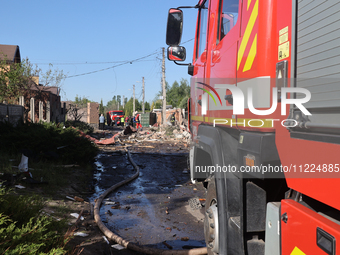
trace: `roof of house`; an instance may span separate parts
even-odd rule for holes
[[[19,46],[17,45],[6,45],[0,44],[0,60],[6,59],[11,62],[18,63],[22,62],[21,61]]]
[[[39,84],[39,85],[38,85],[35,84],[31,86],[31,90],[36,91],[49,92],[52,94],[59,96],[60,88],[55,86],[44,86]]]

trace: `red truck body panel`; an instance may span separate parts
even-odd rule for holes
[[[336,144],[302,140],[291,138],[287,129],[279,123],[288,118],[289,108],[288,104],[285,117],[281,115],[281,104],[278,103],[276,111],[272,114],[264,116],[258,116],[245,109],[244,115],[233,115],[231,106],[223,97],[229,92],[220,88],[217,84],[235,84],[241,86],[248,81],[261,76],[269,85],[265,88],[270,91],[275,87],[276,71],[276,63],[288,59],[288,77],[291,77],[290,68],[290,50],[287,57],[279,59],[280,36],[287,30],[287,41],[291,44],[292,8],[291,2],[270,0],[266,1],[254,0],[249,0],[240,5],[237,22],[230,31],[219,43],[217,39],[218,35],[217,19],[219,15],[219,1],[210,1],[209,12],[207,46],[200,56],[196,55],[199,45],[195,44],[193,61],[194,69],[194,75],[191,81],[192,85],[191,94],[191,106],[192,132],[195,140],[199,124],[214,125],[214,119],[223,119],[230,122],[226,125],[230,127],[229,123],[233,120],[233,127],[242,130],[262,132],[276,132],[276,143],[282,165],[298,167],[302,165],[317,166],[327,164],[335,167],[340,163],[336,154],[340,150],[340,146]],[[287,174],[287,182],[289,187],[334,207],[340,210],[340,192],[333,193],[332,197],[326,195],[334,191],[340,184],[340,174],[335,171],[327,173],[320,171],[307,173],[307,168],[304,172]],[[197,103],[206,93],[202,90],[197,88],[197,82],[205,83],[214,88],[222,99],[222,104],[212,109],[213,99],[208,95],[206,114],[202,114],[202,106]],[[254,126],[260,125],[262,119],[263,127],[252,127],[248,126],[248,120],[254,120],[250,123]],[[215,98],[218,105],[217,95],[210,89],[205,87]],[[272,93],[265,93],[270,96],[270,107],[273,102]],[[196,39],[201,34],[197,29]],[[256,96],[264,92],[261,88]],[[265,121],[275,119],[275,122]],[[309,179],[301,179],[305,176]],[[255,119],[259,120],[257,125]],[[328,178],[327,180],[318,178]]]
[[[283,200],[281,204],[281,214],[287,213],[287,220],[285,224],[282,220],[281,223],[282,247],[282,255],[291,255],[305,254],[322,255],[326,254],[317,244],[317,228],[322,229],[318,231],[324,231],[339,241],[340,237],[340,225],[328,219],[314,211],[309,209],[295,201],[291,200]],[[336,241],[335,246],[336,250],[339,250],[339,243]]]

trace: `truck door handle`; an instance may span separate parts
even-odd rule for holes
[[[220,60],[220,51],[218,50],[213,50],[212,53],[212,63],[218,63]]]
[[[203,50],[205,51],[201,54],[200,59],[202,63],[205,63],[207,59],[207,50]]]

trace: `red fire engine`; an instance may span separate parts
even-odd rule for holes
[[[115,110],[107,112],[107,122],[109,126],[111,125],[115,125],[117,121],[117,125],[124,125],[124,123],[121,123],[121,118],[124,117],[124,112],[121,110]]]
[[[192,181],[201,181],[207,189],[205,223],[204,233],[209,254],[263,254],[267,255],[334,254],[339,253],[340,233],[340,70],[340,2],[336,0],[242,0],[201,0],[195,7],[184,6],[169,10],[167,31],[168,60],[185,61],[185,48],[180,45],[183,23],[183,8],[196,8],[198,12],[196,33],[192,63],[188,64],[188,72],[191,76],[191,97],[188,103],[190,113],[189,120],[193,143],[190,153],[190,167]]]

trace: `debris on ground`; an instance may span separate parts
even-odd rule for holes
[[[197,210],[202,208],[202,205],[200,199],[198,197],[194,197],[194,198],[189,199],[189,201],[188,201],[190,206],[193,210]]]
[[[126,127],[122,133],[124,135],[129,135],[128,140],[137,139],[138,141],[155,140],[159,140],[163,141],[168,140],[181,140],[186,142],[190,142],[191,136],[190,132],[188,131],[186,127],[181,125],[182,126],[179,126],[155,127],[147,128],[147,129],[143,131],[139,131],[134,128],[130,126]]]
[[[123,134],[126,135],[131,134],[137,132],[137,131],[134,127],[130,126],[128,126],[124,129]]]
[[[143,127],[143,130],[138,130],[131,126],[126,127],[120,131],[107,131],[105,136],[113,135],[115,142],[112,144],[105,142],[111,138],[102,139],[100,143],[96,142],[102,149],[111,151],[116,150],[122,150],[129,149],[131,153],[188,153],[191,142],[191,134],[186,126],[180,125],[175,126],[157,127]]]
[[[115,142],[115,138],[118,134],[118,133],[111,137],[112,138],[105,139],[101,139],[99,140],[91,136],[86,134],[83,132],[79,130],[78,131],[81,136],[86,138],[95,143],[99,145],[105,145],[114,144]]]
[[[32,174],[29,170],[35,170],[33,169],[28,167],[28,157],[23,154],[22,153],[20,165],[16,166],[12,166],[11,165],[12,169],[16,169],[18,170],[12,170],[15,172],[9,173],[0,173],[0,182],[2,182],[2,184],[6,186],[10,186],[15,185],[15,187],[21,189],[26,188],[20,184],[23,182],[27,184],[47,184],[49,183],[45,181],[44,182],[42,177],[41,176],[40,181],[33,179],[33,175]],[[10,160],[13,161],[15,160]]]
[[[72,235],[76,236],[87,237],[89,234],[81,232],[76,232]]]
[[[115,205],[116,203],[117,202],[108,201],[104,203],[106,204],[104,205]]]
[[[107,236],[102,236],[104,240],[107,244],[110,244],[107,238],[105,237]]]
[[[107,147],[111,150],[123,150],[127,148],[132,152],[151,153],[188,153],[191,142],[191,134],[188,128],[183,125],[175,125],[143,127],[143,129],[137,129],[130,125],[124,128],[120,131],[115,130],[115,131],[108,130],[101,132],[96,132],[90,135],[86,135],[84,132],[78,131],[82,137],[84,137],[103,148]],[[168,145],[168,147],[164,147],[164,143]],[[161,142],[163,145],[159,146]]]
[[[77,213],[71,213],[70,215],[74,217],[75,218],[80,218],[80,220],[84,220],[84,217]]]
[[[119,244],[115,244],[115,245],[110,246],[115,249],[120,250],[127,249],[125,247]]]
[[[173,249],[173,247],[167,243],[166,242],[166,241],[161,242],[169,249]]]
[[[68,196],[65,197],[68,199],[73,201],[77,201],[73,198]]]
[[[84,199],[77,196],[75,196],[74,199],[79,202],[84,202]]]

